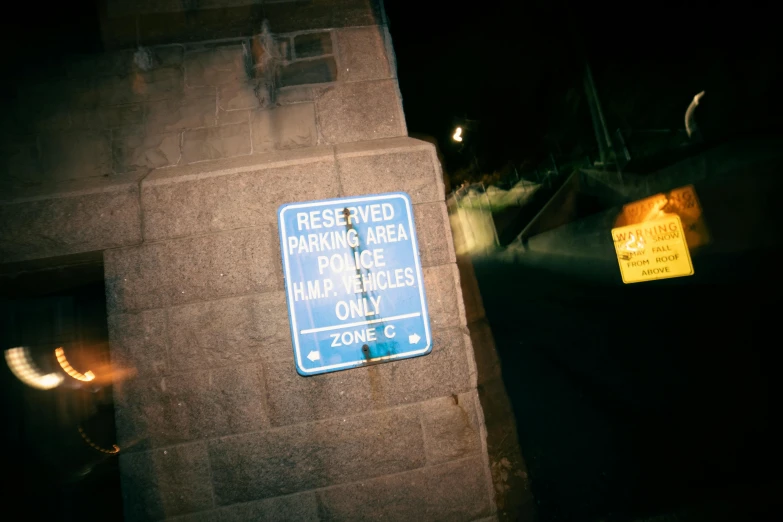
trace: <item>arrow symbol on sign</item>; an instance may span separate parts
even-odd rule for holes
[[[317,360],[320,360],[320,353],[317,351],[311,351],[307,356],[307,358],[313,362]]]
[[[418,343],[421,338],[421,337],[414,333],[415,334],[409,335],[409,342],[410,344],[414,344]]]

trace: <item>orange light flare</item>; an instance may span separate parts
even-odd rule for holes
[[[92,387],[101,387],[114,385],[135,377],[138,373],[137,369],[133,366],[125,367],[110,363],[96,365],[92,363],[92,369],[95,375],[95,379],[89,382]]]
[[[75,370],[66,359],[63,348],[60,347],[55,350],[55,354],[59,364],[67,374],[75,379],[86,382],[93,381],[96,377],[90,370],[83,374]]]

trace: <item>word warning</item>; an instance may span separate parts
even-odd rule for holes
[[[694,273],[689,251],[679,216],[672,215],[661,219],[612,229],[612,234],[622,277],[624,284],[677,277],[689,276]]]
[[[288,308],[296,367],[299,374],[306,376],[342,370],[374,363],[424,355],[432,350],[432,342],[418,247],[410,198],[403,192],[281,205],[278,213],[279,229]]]

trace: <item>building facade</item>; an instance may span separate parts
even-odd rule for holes
[[[88,259],[104,263],[112,365],[133,370],[134,377],[113,383],[125,518],[129,520],[478,520],[494,517],[496,508],[483,411],[477,393],[477,373],[445,202],[441,170],[433,145],[407,137],[390,37],[382,6],[369,0],[164,1],[156,2],[109,0],[100,13],[105,54],[71,57],[41,74],[18,78],[18,103],[3,117],[0,219],[0,260],[7,272]],[[284,203],[393,191],[404,191],[412,198],[435,349],[428,356],[312,377],[300,377],[294,369],[275,212]]]

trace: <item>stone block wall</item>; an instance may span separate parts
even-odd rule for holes
[[[23,269],[28,262],[99,251],[104,260],[112,360],[117,367],[134,369],[135,378],[115,381],[116,415],[125,514],[128,521],[155,520],[479,520],[496,516],[483,413],[476,390],[477,374],[445,204],[442,174],[433,146],[407,137],[388,32],[376,6],[354,0],[315,0],[302,2],[205,2],[229,19],[241,9],[263,7],[282,55],[274,101],[257,94],[251,35],[216,41],[195,41],[200,12],[148,11],[170,3],[109,2],[109,23],[134,19],[148,39],[184,38],[146,47],[143,56],[124,49],[65,62],[57,81],[24,84],[16,112],[2,127],[3,190],[0,199],[0,262]],[[407,191],[413,202],[434,343],[428,356],[311,377],[299,377],[294,368],[277,232],[276,209],[283,203],[391,191]],[[173,30],[154,32],[152,20],[173,24]]]
[[[478,283],[470,257],[458,255],[457,262],[466,312],[467,324],[476,361],[478,398],[484,413],[487,447],[494,490],[494,497],[500,521],[531,521],[538,520],[536,507],[532,494],[526,465],[520,448],[514,411],[507,392],[491,326],[486,316]],[[454,235],[459,234],[459,230],[454,230]]]
[[[183,514],[183,520],[241,520],[266,513],[274,520],[358,520],[373,515],[393,519],[472,520],[491,516],[493,507],[482,412],[476,392],[476,373],[444,202],[442,180],[431,145],[403,137],[290,151],[158,170],[143,178],[140,195],[143,243],[104,252],[114,362],[138,369],[136,379],[117,383],[117,423],[128,520],[158,520]],[[294,368],[274,210],[282,203],[387,190],[406,190],[413,200],[434,339],[433,353],[426,357],[306,378],[298,375]]]
[[[259,82],[253,71],[252,37],[217,42],[156,46],[139,52],[119,51],[96,57],[77,57],[66,61],[59,70],[52,71],[54,82],[23,79],[18,89],[18,102],[0,124],[3,162],[0,185],[8,191],[87,178],[144,175],[152,170],[211,160],[283,150],[407,135],[392,60],[387,52],[388,34],[384,26],[362,27],[275,35],[283,57],[279,65],[275,103],[270,103],[259,91]]]

